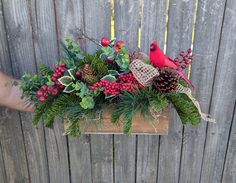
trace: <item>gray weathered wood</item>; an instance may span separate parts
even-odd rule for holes
[[[156,183],[158,170],[157,171],[158,163],[158,158],[159,140],[159,136],[141,136],[141,135],[137,137],[137,165],[136,182],[145,183]]]
[[[58,56],[57,31],[56,22],[54,2],[53,0],[49,1],[45,0],[43,1],[31,1],[32,13],[32,27],[33,31],[34,41],[35,56],[37,64],[43,63],[52,67],[54,66]],[[63,131],[63,124],[61,120],[56,119],[54,123],[54,129],[45,129],[47,154],[49,173],[49,182],[64,182],[66,183],[70,181],[69,175],[68,152],[67,145],[67,141],[66,137],[62,135]]]
[[[139,20],[139,12],[140,8],[139,4],[139,0],[131,0],[133,1],[125,0],[115,0],[115,11],[114,9],[115,15],[115,37],[119,40],[123,40],[129,47],[131,52],[137,50],[138,44],[138,40]]]
[[[136,157],[135,153],[136,151],[136,139],[135,135],[131,136],[123,135],[114,135],[114,158],[115,182],[121,182],[119,183],[126,182],[131,182],[129,183],[135,182],[135,165]]]
[[[141,25],[141,50],[146,53],[148,54],[149,52],[149,47],[153,40],[158,40],[158,43],[161,48],[164,48],[165,40],[166,23],[167,5],[167,1],[165,0],[160,0],[158,1],[154,0],[150,0],[148,1],[142,1]]]
[[[82,182],[91,183],[92,181],[91,161],[90,154],[90,143],[88,137],[83,137],[79,138],[68,138],[69,148],[70,167],[71,175],[71,182],[73,183]],[[84,29],[83,12],[83,0],[76,0],[70,1],[64,0],[62,1],[56,1],[57,19],[58,32],[59,40],[63,41],[68,34],[71,37],[76,41],[77,39],[77,34],[78,29]],[[84,41],[80,42],[80,46],[80,47],[85,45],[81,45]]]
[[[167,54],[172,58],[178,56],[179,51],[188,49],[191,45],[191,39],[194,21],[194,17],[195,1],[175,0],[170,1],[169,8],[168,25],[167,46]],[[159,159],[158,178],[158,182],[177,182],[179,177],[180,162],[182,141],[183,140],[182,135],[182,131],[183,127],[180,120],[179,120],[178,116],[174,110],[172,110],[170,116],[170,130],[168,136],[164,136],[160,138],[160,150]]]
[[[217,124],[208,124],[206,144],[205,146],[201,176],[201,182],[221,182],[221,178],[223,170],[224,163],[226,150],[229,136],[229,132],[232,121],[234,108],[236,97],[235,93],[236,89],[236,67],[235,62],[236,52],[235,48],[236,42],[235,29],[236,31],[236,23],[235,19],[236,13],[236,1],[228,0],[226,4],[223,26],[221,36],[218,56],[217,60],[216,71],[214,81],[214,86],[212,96],[212,100],[210,112],[216,118]]]
[[[112,135],[91,135],[91,153],[92,175],[92,182],[101,182],[108,183],[113,182],[113,140]],[[111,33],[111,5],[109,0],[97,0],[99,1],[85,0],[84,3],[84,26],[85,24],[84,30],[89,36],[99,40],[104,36],[110,37]],[[96,50],[97,46],[87,40],[86,41],[86,50],[89,54]]]
[[[236,182],[236,102],[235,104],[234,117],[232,120],[232,124],[229,141],[227,149],[226,159],[224,167],[224,171],[222,177],[222,182],[226,183],[229,182]]]
[[[111,35],[111,5],[109,0],[100,0],[94,1],[90,0],[86,0],[85,2],[84,0],[84,29],[88,36],[92,37],[100,41],[102,37],[107,36],[105,37],[110,37]],[[86,50],[88,53],[92,53],[96,51],[97,47],[96,45],[88,40],[86,42]]]
[[[5,166],[2,152],[1,140],[0,142],[0,182],[5,183],[7,182]]]
[[[109,183],[113,182],[113,140],[112,135],[91,135],[91,153],[92,173],[92,182],[97,183]]]
[[[130,1],[126,0],[115,0],[114,8],[115,28],[115,37],[119,40],[124,41],[126,45],[130,50],[131,52],[137,50],[138,44],[138,40],[139,18],[139,0]],[[124,135],[114,135],[114,147],[115,151],[114,155],[114,159],[115,165],[114,163],[115,182],[131,182],[129,183],[135,182],[135,174],[136,144],[136,136],[131,136],[131,137]]]
[[[214,75],[216,62],[222,24],[223,18],[224,5],[225,1],[200,0],[198,2],[196,22],[195,31],[194,43],[193,48],[193,54],[194,60],[191,69],[191,79],[196,89],[195,90],[196,97],[199,101],[201,105],[202,111],[208,113],[211,99],[212,88],[214,79]],[[203,121],[198,127],[187,126],[184,130],[184,137],[182,155],[181,165],[180,182],[189,182],[198,183],[200,179],[202,160],[203,157],[204,143],[206,136],[206,129],[207,123]]]
[[[85,136],[85,137],[70,139],[69,140],[69,148],[70,160],[71,178],[71,182],[74,183],[80,182],[87,183],[92,183],[92,178],[91,159],[91,155],[89,137],[91,136]]]
[[[154,1],[142,1],[141,27],[141,50],[148,54],[149,54],[149,47],[153,40],[158,40],[160,48],[164,48],[165,39],[164,34],[165,36],[166,24],[166,5],[167,1],[164,0],[160,1]],[[137,165],[136,182],[142,182],[153,183],[157,181],[158,166],[159,136],[138,136],[137,141]]]

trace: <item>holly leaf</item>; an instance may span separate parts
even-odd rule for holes
[[[108,73],[113,76],[118,76],[119,74],[119,72],[115,70],[108,70]]]
[[[81,83],[79,82],[75,82],[77,83],[73,84],[73,86],[77,92],[78,91],[81,89]]]
[[[105,99],[109,99],[110,98],[115,97],[115,95],[107,94],[105,95]]]
[[[105,80],[110,82],[115,81],[117,81],[116,77],[111,75],[112,74],[109,74],[105,76],[100,80]]]
[[[64,76],[58,79],[58,80],[63,86],[67,86],[71,84],[73,80],[70,76]]]
[[[70,76],[71,76],[74,81],[76,77],[77,68],[71,68],[73,69],[69,69],[68,72]]]
[[[94,99],[91,97],[86,97],[82,98],[82,101],[80,103],[81,107],[85,109],[93,109],[95,104]]]
[[[68,86],[67,85],[63,91],[65,93],[70,93],[74,91],[75,89],[73,85],[75,85],[71,82]]]

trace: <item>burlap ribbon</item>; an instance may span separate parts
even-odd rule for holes
[[[191,89],[183,86],[180,84],[178,84],[177,88],[176,93],[182,93],[186,94],[193,103],[198,110],[198,111],[201,116],[201,118],[205,121],[216,123],[215,119],[211,118],[212,117],[208,114],[202,112],[201,109],[199,102],[195,99],[192,95]]]
[[[142,56],[137,59],[132,61],[130,65],[130,69],[137,81],[144,86],[151,86],[153,83],[153,79],[158,76],[159,76],[159,74],[158,70],[151,65],[148,64],[143,61],[144,59],[145,61],[147,57],[148,56],[143,53],[140,55]],[[192,95],[190,88],[185,87],[179,84],[178,83],[177,90],[174,92],[178,93],[182,93],[186,94],[196,107],[202,119],[206,121],[215,123],[216,122],[215,119],[212,119],[209,114],[206,114],[201,111],[200,105],[199,103]],[[158,117],[157,113],[153,111],[153,108],[150,108],[150,111],[152,115],[156,120]]]

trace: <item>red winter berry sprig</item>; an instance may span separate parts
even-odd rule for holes
[[[100,88],[103,88],[103,93],[105,94],[114,95],[118,95],[122,92],[127,91],[134,93],[138,90],[136,89],[142,89],[144,88],[134,77],[132,73],[127,73],[129,74],[124,74],[119,76],[119,81],[115,82],[115,81],[110,82],[105,80],[101,80],[100,82],[97,82],[91,86],[91,89],[96,91],[97,90]]]
[[[188,65],[192,63],[192,57],[193,59],[192,54],[192,50],[190,48],[186,51],[188,52],[186,53],[183,51],[182,50],[179,54],[181,58],[178,58],[178,57],[174,59],[174,63],[177,65],[179,70],[183,70],[187,68]]]
[[[64,89],[64,86],[57,80],[61,77],[64,76],[65,71],[66,67],[66,65],[67,64],[63,63],[62,64],[55,66],[53,76],[52,74],[51,80],[54,84],[53,86],[49,86],[45,85],[42,86],[37,93],[37,96],[39,100],[39,102],[44,103],[49,96],[56,96],[58,95],[60,90]]]

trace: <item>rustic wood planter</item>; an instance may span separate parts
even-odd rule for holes
[[[138,112],[133,120],[132,129],[132,134],[136,134],[155,135],[166,135],[168,134],[169,122],[169,108],[165,109],[157,120],[153,119],[144,119],[139,112]],[[105,111],[103,117],[102,124],[98,126],[95,124],[85,128],[85,134],[123,134],[123,124],[121,120],[119,124],[120,125],[118,125],[111,123],[111,118],[112,110],[107,110],[109,111]],[[68,123],[64,123],[65,131],[68,127]]]

